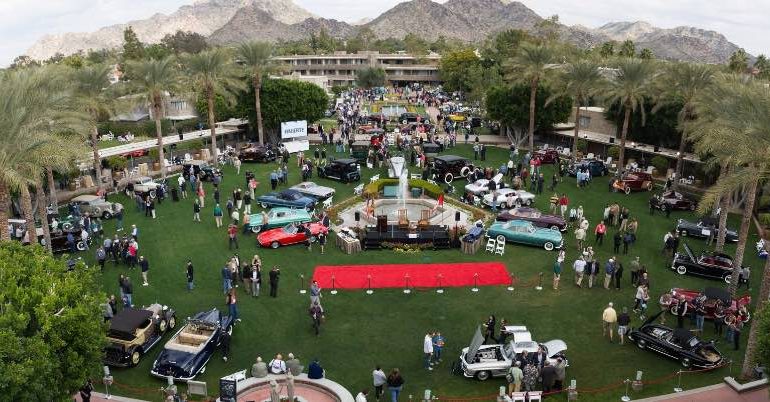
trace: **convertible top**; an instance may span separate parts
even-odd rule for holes
[[[707,299],[716,299],[721,300],[727,307],[732,303],[730,295],[728,291],[721,288],[709,287],[704,289],[704,293]]]
[[[678,344],[682,346],[687,345],[690,339],[694,337],[694,336],[690,330],[682,328],[678,328],[674,330],[672,339]]]
[[[141,309],[125,308],[112,318],[110,326],[109,335],[112,337],[125,340],[132,340],[134,337],[134,332],[143,322],[151,317],[153,313],[152,311]]]

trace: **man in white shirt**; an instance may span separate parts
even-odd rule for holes
[[[429,331],[425,336],[424,341],[424,367],[430,371],[434,370],[433,369],[430,364],[433,352],[433,347],[432,336]]]
[[[355,402],[367,402],[368,389],[364,389],[356,395],[355,400]]]
[[[284,361],[281,354],[277,354],[275,358],[269,363],[268,368],[271,374],[282,374],[286,373],[286,365]]]
[[[575,282],[578,287],[582,287],[582,283],[584,272],[586,266],[586,262],[582,255],[574,262],[573,267],[575,271]]]
[[[186,182],[184,177],[181,173],[177,180],[178,181],[178,185],[181,197],[184,199],[188,198],[187,197],[187,193],[185,184]]]
[[[378,402],[383,393],[383,388],[387,381],[387,378],[385,374],[379,365],[375,367],[372,373],[373,380],[373,384],[375,388],[375,398]]]

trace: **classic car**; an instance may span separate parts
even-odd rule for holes
[[[164,348],[154,362],[151,371],[152,376],[166,379],[169,375],[175,380],[187,382],[191,380],[204,370],[206,365],[217,347],[221,342],[222,337],[225,332],[232,334],[233,319],[229,316],[223,315],[218,309],[214,308],[208,311],[198,313],[187,321],[183,327],[165,344]]]
[[[141,309],[125,308],[118,312],[110,321],[110,327],[107,334],[108,345],[104,350],[104,363],[111,366],[126,367],[132,367],[138,364],[142,355],[148,353],[151,348],[160,341],[167,330],[175,328],[176,322],[175,311],[159,304],[155,303]]]
[[[239,159],[244,162],[256,162],[265,163],[273,161],[277,158],[277,149],[272,145],[268,144],[264,145],[256,144],[247,144],[241,148],[238,154]]]
[[[223,172],[219,169],[215,167],[210,165],[207,161],[197,160],[190,161],[183,162],[183,175],[187,181],[189,174],[191,166],[196,175],[203,181],[212,181],[215,176],[223,177]]]
[[[312,217],[307,210],[303,209],[293,208],[277,207],[264,214],[250,214],[249,225],[250,230],[254,233],[258,233],[263,230],[271,229],[284,226],[291,223],[304,223],[312,221]],[[265,223],[265,217],[267,221]]]
[[[497,208],[505,209],[524,205],[529,206],[534,202],[535,195],[523,190],[518,190],[511,188],[503,188],[496,190],[492,193],[487,194],[482,197],[482,202],[483,204],[491,207],[494,199]]]
[[[469,346],[461,350],[459,368],[465,377],[477,379],[483,381],[493,377],[504,377],[518,356],[517,355],[525,350],[529,352],[536,352],[540,346],[544,349],[549,360],[554,360],[559,357],[566,359],[563,353],[567,348],[566,343],[561,340],[552,340],[541,344],[531,340],[531,335],[525,331],[514,333],[514,339],[504,344],[495,344],[485,345],[479,328]]]
[[[631,330],[628,335],[629,340],[636,344],[642,350],[647,349],[679,361],[683,367],[710,368],[721,365],[723,359],[721,353],[717,350],[713,342],[703,342],[687,329],[675,329],[659,324],[653,324],[663,311],[648,318],[640,328]]]
[[[432,169],[435,175],[442,179],[447,184],[451,183],[455,177],[466,177],[473,171],[474,167],[472,163],[469,159],[463,157],[452,155],[442,155],[434,158]]]
[[[426,157],[431,158],[438,156],[438,154],[444,150],[443,144],[439,144],[432,142],[426,142],[421,145],[422,150]]]
[[[513,220],[506,222],[495,222],[487,229],[486,236],[492,238],[508,242],[517,243],[541,247],[549,251],[563,246],[563,238],[560,231],[546,228],[538,228],[528,221],[520,220]]]
[[[82,214],[83,213],[87,213],[94,217],[100,217],[104,219],[110,219],[118,210],[124,207],[120,204],[107,201],[102,197],[94,195],[82,195],[72,198],[71,203],[77,203]]]
[[[417,113],[413,113],[407,112],[406,113],[402,113],[399,117],[399,121],[403,124],[418,122],[421,118]]]
[[[503,178],[503,174],[499,173],[490,180],[486,179],[480,179],[466,185],[464,190],[475,195],[480,195],[485,194],[489,192],[490,182],[491,181],[495,182],[495,188],[501,188],[500,183],[502,183]]]
[[[364,162],[368,159],[369,152],[371,145],[369,141],[356,141],[350,145],[350,157],[354,159],[359,162]]]
[[[285,246],[294,244],[303,243],[307,240],[305,228],[309,228],[311,233],[311,242],[315,242],[319,233],[328,234],[328,228],[319,222],[309,222],[302,224],[289,224],[281,228],[267,230],[257,235],[257,241],[260,246],[265,247],[277,248],[281,246]]]
[[[139,149],[137,150],[131,151],[120,155],[124,157],[125,158],[138,158],[149,154],[149,151],[146,149]]]
[[[629,194],[633,191],[652,191],[654,187],[654,180],[650,174],[643,172],[631,172],[623,175],[618,179],[613,179],[612,183],[612,187],[618,191],[624,192],[625,194]]]
[[[720,279],[729,284],[733,268],[733,261],[732,257],[726,254],[713,252],[703,252],[696,258],[694,253],[687,243],[683,243],[684,253],[675,253],[670,268],[681,275],[689,274],[699,276],[715,279]]]
[[[467,116],[461,113],[457,112],[448,115],[447,118],[448,119],[453,122],[463,122],[467,120]]]
[[[51,246],[53,254],[70,253],[70,248],[67,242],[67,232],[51,232]],[[79,235],[73,235],[75,240],[75,247],[77,251],[85,251],[87,248],[86,243],[82,241]],[[42,246],[46,246],[44,237],[39,237],[38,241]],[[89,236],[87,241],[89,245],[92,243],[93,236]]]
[[[751,302],[751,296],[747,294],[736,299],[731,298],[729,292],[722,288],[707,287],[702,291],[688,289],[676,288],[671,289],[672,299],[670,310],[672,314],[676,314],[676,309],[679,302],[679,297],[683,297],[688,305],[687,314],[691,315],[695,312],[694,300],[702,293],[705,297],[705,301],[704,305],[706,313],[704,317],[707,319],[714,319],[717,301],[721,301],[724,308],[724,313],[736,314],[740,314],[744,323],[749,321],[751,316],[748,307]]]
[[[568,167],[568,174],[572,177],[576,177],[577,171],[580,170],[585,170],[587,169],[590,174],[590,177],[599,177],[604,176],[608,174],[608,169],[606,165],[603,161],[595,159],[583,159],[573,163]]]
[[[144,176],[141,176],[135,177],[129,179],[126,185],[125,190],[127,196],[131,197],[135,194],[139,194],[143,197],[149,196],[152,198],[156,198],[157,194],[157,190],[161,185],[160,183],[153,181],[152,177]]]
[[[697,202],[689,198],[678,192],[670,190],[662,193],[653,195],[653,206],[661,211],[665,211],[669,209],[674,210],[679,210],[694,211],[697,207]]]
[[[497,221],[504,222],[516,219],[532,222],[537,227],[549,228],[561,231],[565,231],[567,227],[567,223],[565,219],[560,216],[544,214],[539,210],[535,208],[525,207],[519,207],[510,210],[501,212],[496,218]]]
[[[338,180],[344,183],[359,181],[360,179],[360,173],[356,159],[337,159],[332,161],[326,166],[319,166],[317,170],[319,177]]]
[[[311,212],[314,208],[317,201],[315,198],[307,196],[300,192],[294,189],[287,189],[279,192],[271,192],[257,197],[255,201],[263,207],[261,208],[277,207],[301,208]]]
[[[716,220],[709,218],[705,218],[695,222],[693,222],[682,219],[677,220],[676,231],[682,236],[688,236],[700,238],[708,238],[713,227],[715,239],[717,237],[719,230],[719,226]],[[731,242],[738,242],[738,233],[732,229],[727,229],[725,240]]]
[[[549,148],[550,149],[536,150],[531,158],[535,159],[539,159],[541,164],[555,164],[560,158],[559,152],[555,149]]]
[[[315,198],[320,201],[326,200],[334,195],[335,189],[328,187],[319,185],[313,182],[302,182],[289,188],[294,189],[304,194]]]

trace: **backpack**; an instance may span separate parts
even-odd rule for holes
[[[506,380],[508,383],[512,383],[514,382],[514,378],[512,372],[512,368],[514,367],[510,367],[506,375]]]

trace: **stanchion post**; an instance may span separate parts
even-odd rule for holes
[[[368,281],[367,287],[366,294],[370,295],[374,293],[374,292],[371,287],[371,282],[372,278],[370,274],[368,275],[367,276],[367,283]]]
[[[305,288],[304,287],[304,274],[301,274],[299,275],[300,279],[300,286],[299,293],[301,294],[305,294],[306,292]]]
[[[473,292],[477,292],[479,291],[478,286],[478,273],[474,273],[474,287],[470,290]]]
[[[511,278],[509,286],[507,288],[508,291],[513,292],[514,290],[514,282],[515,274],[511,273],[510,276],[510,278]]]
[[[570,384],[568,388],[567,399],[570,402],[579,400],[578,399],[578,393],[575,379],[572,379]]]
[[[113,377],[111,376],[109,366],[103,366],[104,373],[103,382],[105,386],[105,399],[111,399],[110,390],[109,392],[109,387],[113,382]]]
[[[444,289],[442,287],[442,282],[443,276],[440,272],[437,276],[438,286],[438,288],[435,293],[442,294],[444,293]]]
[[[682,370],[679,370],[677,373],[678,379],[678,383],[676,387],[674,388],[674,392],[678,393],[683,391],[683,389],[681,385],[681,378]]]
[[[336,279],[334,275],[333,274],[331,278],[332,284],[332,289],[330,292],[330,294],[335,295],[339,292],[336,290],[336,286],[335,279]]]
[[[628,395],[628,390],[630,381],[629,379],[625,379],[624,381],[625,385],[625,392],[623,396],[621,397],[621,401],[626,402],[632,401],[631,400],[631,399]]]
[[[539,282],[538,286],[536,286],[535,290],[541,291],[543,288],[542,283],[543,285],[543,272],[539,272],[538,277],[539,275]]]
[[[409,278],[410,280],[408,273],[404,275],[405,283],[405,288],[403,291],[404,294],[410,294],[411,292],[410,288],[409,287]]]

